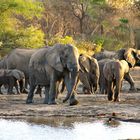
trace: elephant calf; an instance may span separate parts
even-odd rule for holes
[[[103,72],[105,79],[106,85],[107,83],[107,88],[108,100],[110,101],[114,100],[112,101],[119,101],[120,91],[122,84],[123,78],[128,77],[130,76],[129,71],[130,68],[128,63],[124,60],[111,60],[113,61],[106,62],[103,68]]]
[[[16,69],[11,70],[5,69],[0,69],[0,93],[2,94],[1,90],[1,86],[4,85],[8,85],[8,94],[14,93],[13,92],[13,87],[15,86],[17,93],[18,94],[20,94],[23,90],[25,86],[25,78],[24,73]],[[20,86],[20,90],[19,92],[18,84]]]
[[[103,70],[105,63],[112,61],[111,59],[103,59],[98,61],[100,73],[99,80],[99,89],[101,94],[107,94],[107,90],[106,87],[107,89],[106,85],[105,76],[104,78]]]
[[[86,55],[82,54],[80,54],[79,59],[80,69],[79,74],[79,78],[81,82],[82,82],[85,89],[90,93],[95,93],[97,89],[98,86],[99,74],[100,76],[99,71],[99,67],[98,63],[96,59]]]

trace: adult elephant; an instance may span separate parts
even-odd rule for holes
[[[26,102],[28,104],[33,102],[33,98],[34,92],[36,86],[39,85],[45,86],[45,96],[44,103],[47,104],[56,104],[55,98],[56,98],[57,87],[57,83],[64,78],[64,82],[68,92],[63,102],[66,102],[69,98],[70,100],[70,105],[74,105],[78,103],[74,93],[74,89],[77,81],[79,66],[78,60],[79,56],[77,48],[76,48],[69,44],[65,45],[59,44],[54,45],[54,46],[47,49],[43,48],[35,52],[31,57],[29,65],[29,74],[30,88]]]
[[[125,75],[129,74],[129,68],[130,68],[128,64],[125,60],[112,60],[108,62],[104,65],[103,72],[105,79],[105,80],[107,87],[108,100],[110,101],[114,100],[112,101],[117,101],[121,100],[119,98],[120,91],[122,84],[123,79],[125,76]]]
[[[130,68],[134,67],[135,66],[140,66],[140,52],[139,50],[135,50],[135,49],[130,48],[125,51],[124,56],[125,60],[112,60],[108,62],[106,62],[103,68],[103,72],[107,85],[107,86],[108,100],[112,100],[112,99],[115,101],[119,101],[119,95],[122,83],[122,81],[123,79],[131,81],[131,76],[129,72]],[[115,94],[114,91],[114,86],[115,88]],[[113,93],[114,94],[114,100],[113,98]],[[132,88],[135,86],[131,87]]]
[[[4,84],[4,85],[7,84],[8,86],[8,93],[12,93],[13,86],[15,86],[17,93],[18,94],[22,93],[25,86],[25,76],[23,72],[19,70],[15,69],[11,70],[7,69],[0,69],[0,80],[1,78],[0,82],[0,84],[1,82],[0,87]],[[21,88],[18,88],[18,84],[20,87]],[[1,90],[0,88],[0,93],[2,93]]]
[[[90,93],[95,93],[97,89],[98,85],[99,77],[100,73],[99,75],[99,68],[98,63],[96,59],[86,55],[82,54],[80,54],[79,59],[80,69],[79,74],[79,78],[81,82],[82,82],[85,89]]]
[[[119,50],[118,50],[111,59],[113,59],[126,60],[130,66],[131,67],[140,66],[138,62],[137,64],[137,59],[138,61],[137,57],[140,55],[140,51],[136,49],[132,48],[123,48]],[[138,90],[135,88],[135,84],[133,79],[131,75],[129,74],[128,78],[126,75],[125,79],[130,85],[130,91],[134,91]],[[136,61],[135,65],[131,65],[133,64],[129,61],[133,61],[131,60],[132,58],[134,62],[135,61]],[[107,58],[110,59],[110,57]],[[100,53],[99,56],[101,55]],[[96,56],[98,56],[97,54]]]
[[[124,79],[129,76],[129,71],[130,67],[131,67],[127,61],[123,60],[112,60],[108,62],[106,62],[105,66],[104,64],[103,72],[105,79],[107,87],[106,90],[107,88],[108,99],[109,101],[113,101],[112,100],[116,102],[116,101],[120,101],[120,92],[122,84],[123,79]],[[139,60],[140,60],[140,58],[138,58]],[[138,62],[140,63],[140,61]]]
[[[6,56],[0,61],[0,68],[13,69],[17,69],[23,72],[24,72],[26,80],[28,80],[29,76],[29,72],[28,67],[31,56],[31,55],[37,51],[37,49],[19,49],[17,48],[13,50]]]
[[[98,53],[93,55],[93,57],[97,59],[98,61],[104,59],[110,59],[115,58],[113,57],[117,54],[116,53],[115,51],[110,51],[102,49],[101,52]]]
[[[27,86],[29,82],[28,83],[29,79],[29,72],[28,67],[31,56],[31,55],[37,51],[37,49],[21,49],[17,48],[13,50],[0,61],[0,68],[9,69],[17,69],[23,72],[24,72],[25,76],[25,86],[24,93],[28,93],[27,89],[26,91],[27,87]],[[39,91],[38,89],[37,91]]]

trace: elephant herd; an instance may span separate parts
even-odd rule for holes
[[[123,79],[127,80],[130,84],[130,90],[136,90],[134,82],[129,72],[130,68],[137,66],[140,66],[140,51],[132,48],[126,49],[122,49],[117,52],[113,52],[109,58],[109,54],[104,58],[106,52],[104,51],[91,57],[83,54],[79,54],[77,48],[69,44],[64,45],[62,44],[57,44],[50,47],[46,47],[38,49],[15,49],[3,58],[0,62],[0,89],[2,85],[8,85],[8,92],[9,94],[13,92],[12,90],[15,85],[18,94],[27,91],[27,87],[29,87],[28,95],[26,101],[27,104],[33,103],[33,98],[36,87],[44,87],[44,92],[45,96],[44,101],[45,104],[56,104],[56,99],[58,95],[59,89],[60,84],[62,83],[63,87],[66,87],[67,92],[66,96],[63,100],[65,103],[68,99],[70,105],[76,105],[78,102],[75,90],[80,80],[87,92],[92,93],[96,93],[99,84],[99,89],[101,93],[106,93],[108,96],[108,100],[112,101],[119,101],[120,91],[122,84]],[[20,88],[17,88],[19,84]]]

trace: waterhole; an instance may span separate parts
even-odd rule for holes
[[[129,139],[140,139],[140,123],[125,122],[117,121],[114,120],[110,122],[109,120],[103,121],[105,120],[93,121],[85,121],[87,122],[79,121],[71,121],[63,118],[58,121],[57,119],[55,122],[55,118],[51,119],[38,119],[18,120],[10,120],[0,119],[0,140],[52,140],[108,140]]]

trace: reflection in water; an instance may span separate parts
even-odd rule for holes
[[[128,139],[136,139],[140,138],[140,134],[139,132],[140,128],[140,124],[138,123],[119,122],[119,125],[115,127],[108,127],[108,125],[104,124],[104,121],[87,122],[83,123],[79,122],[80,123],[75,122],[70,125],[70,127],[66,127],[60,124],[60,126],[54,127],[45,124],[47,124],[48,123],[37,125],[39,124],[25,122],[21,121],[14,121],[1,119],[0,122],[0,140],[48,140],[109,140]]]

